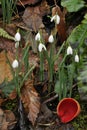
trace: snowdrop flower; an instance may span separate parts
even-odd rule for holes
[[[15,59],[12,64],[13,69],[14,68],[18,68],[19,64],[17,60]]]
[[[56,24],[59,24],[60,22],[60,16],[56,14],[57,15],[55,15],[51,18],[51,22],[55,21]]]
[[[71,55],[70,54],[72,55],[73,54],[73,50],[72,50],[71,46],[68,46],[67,51],[67,55]]]
[[[40,40],[41,37],[39,32],[38,32],[35,37],[36,42],[37,41],[41,41]]]
[[[43,51],[42,50],[42,49],[46,50],[46,48],[44,44],[40,43],[38,47],[39,52]]]
[[[48,39],[49,43],[53,43],[54,41],[53,35],[51,34]]]
[[[15,44],[15,48],[18,48],[19,46],[19,42],[16,42]]]
[[[18,31],[15,35],[15,41],[18,42],[21,40],[21,36],[19,32]]]
[[[76,53],[75,58],[75,62],[77,62],[78,64],[79,60],[79,57]]]

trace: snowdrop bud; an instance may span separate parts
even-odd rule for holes
[[[75,62],[79,62],[79,57],[76,53],[75,58]]]
[[[38,32],[35,37],[36,42],[37,41],[41,41],[40,40],[41,37],[39,32]]]
[[[15,48],[18,48],[19,46],[19,42],[16,42],[15,44]]]
[[[44,44],[40,43],[38,47],[39,52],[43,51],[42,50],[42,49],[46,50],[46,48]]]
[[[55,21],[56,24],[59,24],[60,22],[60,16],[56,14],[57,15],[55,15],[51,18],[51,22]]]
[[[73,50],[72,50],[71,46],[68,46],[67,51],[67,55],[71,55],[70,54],[72,55],[73,54]]]
[[[18,31],[15,35],[15,41],[18,42],[21,40],[21,36],[19,32]]]
[[[13,69],[14,68],[18,68],[19,64],[17,60],[15,59],[12,64]]]
[[[54,41],[53,35],[50,35],[48,39],[49,43],[53,43]]]

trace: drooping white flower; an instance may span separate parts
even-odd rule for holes
[[[38,47],[39,52],[43,51],[42,50],[42,49],[46,50],[46,48],[44,44],[40,43]]]
[[[70,55],[71,54],[72,56],[73,52],[72,47],[70,46],[68,46],[67,51],[67,55]]]
[[[49,43],[53,43],[54,42],[54,38],[52,34],[51,34],[48,39]]]
[[[38,32],[35,37],[36,42],[37,41],[40,41],[41,37],[39,32]]]
[[[18,42],[21,40],[21,36],[19,32],[18,31],[15,35],[15,41]]]
[[[18,48],[19,46],[19,42],[16,42],[15,44],[15,48]]]
[[[51,19],[51,22],[55,21],[56,24],[59,24],[60,22],[60,16],[58,14],[54,15]]]
[[[77,53],[75,56],[75,62],[79,63],[77,62],[79,62],[79,57]]]
[[[19,62],[15,59],[12,64],[13,69],[14,68],[18,68],[19,64]]]

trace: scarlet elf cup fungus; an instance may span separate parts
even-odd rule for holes
[[[57,113],[62,123],[65,123],[69,122],[79,115],[79,114],[81,110],[79,102],[77,101],[73,98],[66,98],[62,99],[59,103],[57,107]]]

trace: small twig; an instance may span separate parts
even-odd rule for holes
[[[52,97],[44,101],[43,104],[45,104],[57,98],[58,96],[58,94],[57,94]]]
[[[44,124],[40,123],[37,124],[40,126],[50,126],[55,124],[55,122],[51,122],[51,123]]]
[[[9,126],[13,125],[17,123],[17,121],[13,121],[15,122],[8,123],[8,127]]]
[[[19,0],[19,2],[25,9],[25,7],[21,0]]]
[[[55,6],[57,6],[57,4],[56,0],[54,0]]]
[[[56,99],[57,97],[58,99],[58,94],[57,94],[52,97],[44,101],[43,104],[45,104],[51,101]],[[72,87],[72,88],[77,87],[75,86],[79,83],[75,83]]]

